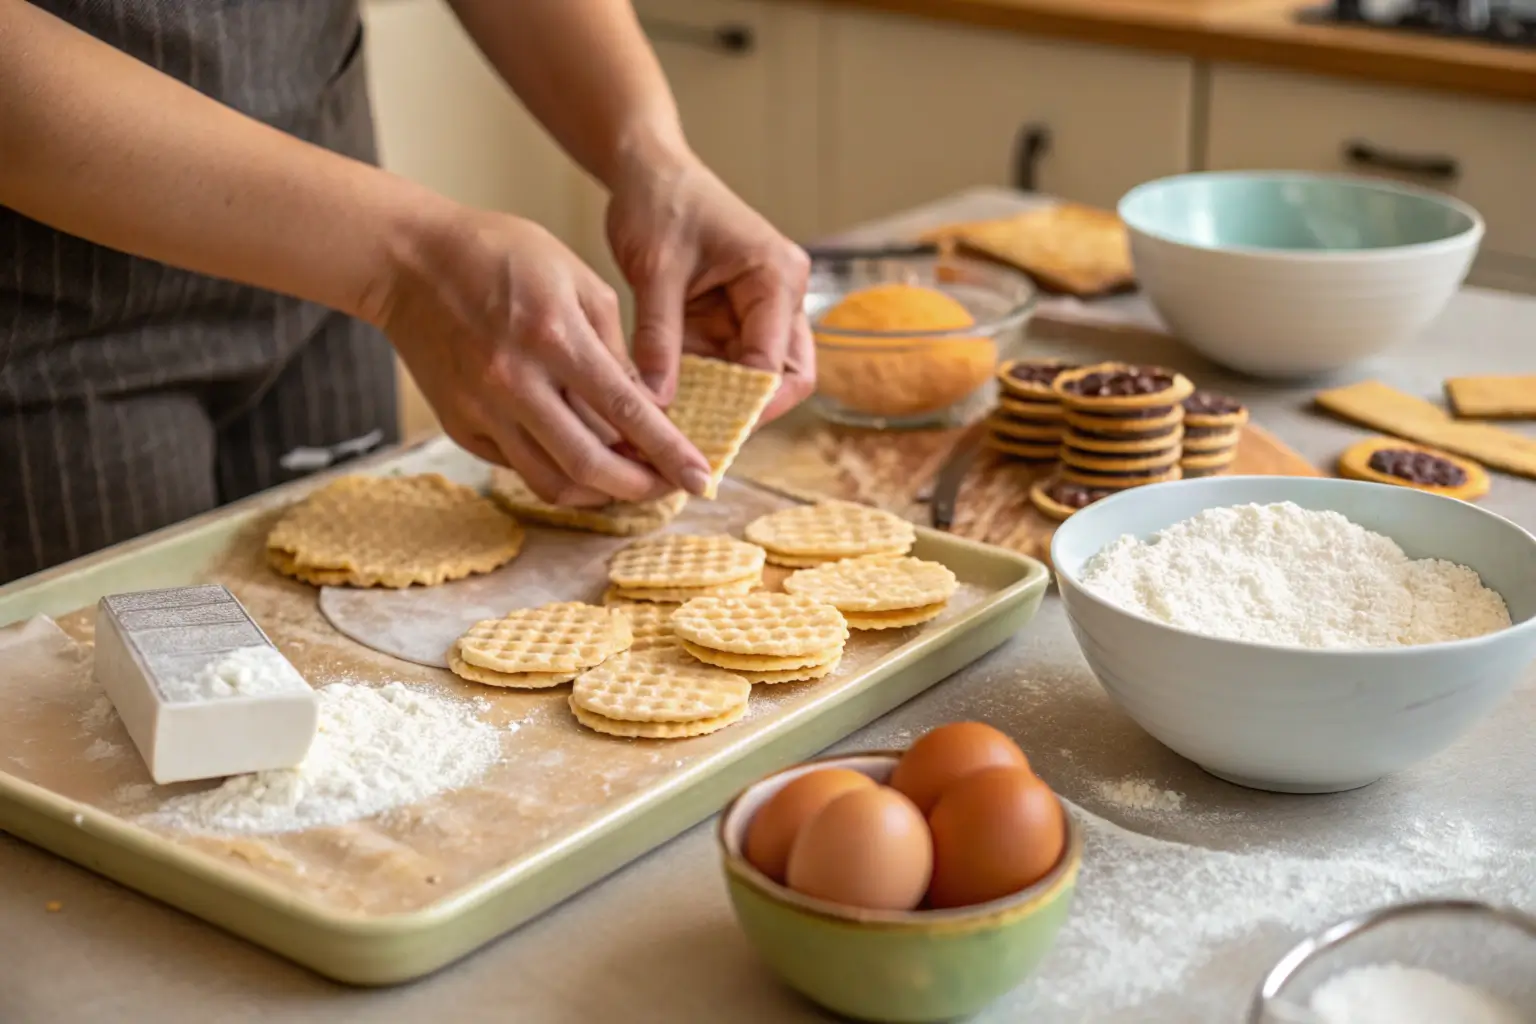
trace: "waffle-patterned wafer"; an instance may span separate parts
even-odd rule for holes
[[[766,554],[768,563],[780,567],[794,569],[812,568],[833,563],[843,559],[839,556],[802,556],[788,555],[770,551]],[[904,556],[910,548],[900,547],[882,551],[877,551],[853,557],[868,558],[892,558]]]
[[[629,619],[612,609],[575,602],[559,602],[533,608],[517,609],[502,618],[478,621],[461,636],[457,646],[464,661],[500,673],[575,673],[594,666],[629,647],[632,641]]]
[[[603,603],[609,606],[644,603],[679,605],[698,597],[735,595],[749,593],[759,588],[763,580],[759,574],[716,586],[688,588],[622,588],[611,586],[604,592]]]
[[[846,614],[906,610],[947,602],[959,586],[953,572],[941,563],[909,557],[895,558],[851,559],[793,573],[782,583],[786,592],[811,598],[833,606]]]
[[[568,699],[572,711],[578,723],[596,732],[615,737],[642,739],[683,739],[705,735],[727,727],[744,717],[747,707],[745,703],[719,716],[687,722],[640,722],[617,720],[593,713],[577,705],[573,697]]]
[[[447,653],[448,668],[458,677],[471,682],[495,687],[515,689],[545,689],[571,682],[576,677],[576,673],[503,673],[464,662],[456,641]]]
[[[918,608],[899,610],[855,613],[850,611],[846,617],[850,629],[870,631],[910,627],[930,620],[941,614],[946,606],[946,601]]]
[[[840,646],[848,637],[847,627],[841,613],[831,606],[803,597],[780,593],[761,592],[742,596],[700,598],[683,605],[672,618],[674,631],[683,640],[714,651],[782,657],[802,656]]]
[[[684,492],[676,492],[652,501],[640,503],[616,502],[597,508],[570,508],[547,503],[537,496],[520,475],[509,469],[498,467],[493,470],[489,490],[490,496],[520,519],[552,526],[618,536],[630,536],[649,533],[667,525],[686,504],[687,496]]]
[[[609,564],[610,583],[622,590],[695,588],[728,584],[759,576],[765,561],[764,551],[759,547],[725,535],[668,534],[635,542],[615,554]]]
[[[686,722],[717,717],[747,703],[752,684],[729,671],[700,663],[677,646],[620,654],[576,678],[572,691],[572,704],[612,720],[638,722]]]
[[[824,650],[814,651],[798,656],[779,656],[735,653],[710,649],[686,640],[679,640],[680,644],[685,651],[700,661],[736,672],[773,672],[804,669],[824,665],[841,657],[843,645],[839,643]]]
[[[497,568],[516,557],[524,543],[524,532],[518,522],[473,489],[452,482],[438,474],[394,477],[354,474],[334,480],[289,509],[271,529],[266,542],[269,563],[279,572],[319,585],[403,588],[414,584],[434,585]]]
[[[793,506],[762,516],[748,524],[744,532],[746,539],[775,555],[820,558],[845,558],[881,552],[908,551],[916,539],[913,525],[889,512],[847,501],[826,501],[813,504]]]
[[[681,359],[677,389],[667,413],[677,427],[703,453],[711,468],[712,480],[705,497],[714,498],[721,481],[781,383],[777,374],[722,361],[684,354]]]
[[[752,684],[772,685],[807,681],[821,679],[834,672],[842,660],[840,655],[830,661],[823,664],[788,670],[774,670],[754,671],[740,670],[736,673]]]
[[[671,619],[676,609],[673,605],[658,603],[625,603],[615,607],[629,620],[632,636],[631,653],[661,646],[674,646],[679,643],[672,629]]]

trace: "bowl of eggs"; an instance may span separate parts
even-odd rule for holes
[[[1082,856],[1082,831],[1048,785],[1033,773],[1023,752],[1007,735],[980,722],[959,722],[932,730],[903,752],[868,752],[816,759],[770,775],[738,794],[722,814],[717,832],[730,898],[739,922],[759,954],[788,985],[826,1009],[858,1020],[917,1023],[969,1017],[1023,981],[1047,954],[1068,914]]]

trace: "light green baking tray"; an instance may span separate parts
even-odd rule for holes
[[[948,564],[962,580],[987,592],[953,621],[921,634],[809,707],[780,714],[736,743],[704,756],[579,828],[552,838],[525,856],[416,911],[381,916],[341,913],[247,870],[0,771],[0,829],[250,940],[332,979],[356,985],[390,985],[417,979],[483,946],[718,811],[735,792],[757,778],[820,751],[952,674],[1019,633],[1035,615],[1048,585],[1048,570],[1037,560],[920,527],[915,554]],[[92,604],[104,594],[200,582],[251,518],[293,500],[324,481],[313,478],[0,588],[0,626],[39,615],[59,616]],[[348,471],[390,472],[443,471],[446,442],[437,440],[347,466]]]

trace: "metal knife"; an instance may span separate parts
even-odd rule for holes
[[[980,451],[986,431],[986,420],[979,420],[964,431],[952,449],[948,458],[935,477],[930,498],[930,512],[932,525],[936,528],[947,531],[952,527],[955,519],[957,501],[962,483]]]

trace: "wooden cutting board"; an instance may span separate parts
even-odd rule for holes
[[[881,431],[854,429],[828,424],[807,413],[799,413],[753,439],[733,466],[733,473],[794,495],[843,498],[882,507],[923,525],[930,524],[929,495],[935,478],[967,431],[961,429],[932,431]],[[1049,545],[1057,523],[1038,512],[1027,497],[1031,483],[1054,468],[1011,460],[984,450],[973,464],[960,490],[953,531],[961,536],[1008,548],[1049,563]],[[1251,424],[1244,428],[1232,474],[1316,476],[1325,475],[1264,428]]]

